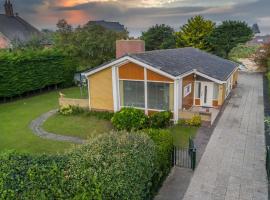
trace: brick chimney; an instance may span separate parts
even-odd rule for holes
[[[6,15],[12,17],[10,16],[14,16],[13,10],[13,6],[11,2],[9,1],[11,0],[5,0],[5,4],[4,5],[5,9],[5,13]]]
[[[145,42],[142,40],[117,40],[116,43],[116,58],[119,58],[127,54],[136,53],[140,53],[145,52]]]

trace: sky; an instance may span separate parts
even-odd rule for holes
[[[23,18],[40,29],[44,28],[55,29],[55,25],[59,19],[65,19],[75,27],[86,23],[90,20],[98,20],[117,21],[126,26],[131,36],[140,36],[142,31],[146,30],[151,26],[157,24],[166,24],[171,26],[177,30],[191,17],[195,15],[201,15],[216,22],[217,24],[224,20],[244,20],[251,25],[257,22],[261,30],[262,34],[270,33],[270,0],[11,0],[14,5],[14,12],[17,12]],[[0,14],[4,12],[3,5],[0,10]],[[3,4],[5,0],[0,0]]]

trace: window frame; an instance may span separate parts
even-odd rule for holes
[[[183,96],[184,98],[191,94],[192,92],[192,83],[187,84],[189,85],[184,86]],[[186,90],[189,89],[188,91]]]

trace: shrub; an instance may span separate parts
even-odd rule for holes
[[[60,107],[59,112],[60,114],[65,115],[74,115],[85,114],[87,116],[93,116],[99,119],[110,120],[111,120],[114,114],[110,112],[104,112],[94,111],[90,111],[80,107],[76,106],[70,106],[70,105],[66,107]]]
[[[178,121],[178,124],[184,126],[194,126],[198,127],[201,126],[202,120],[200,115],[196,115],[194,116],[190,119],[182,119]]]
[[[133,108],[123,108],[123,109],[116,113],[114,115],[111,121],[112,121],[113,126],[118,130],[125,130],[129,131],[134,130],[139,130],[147,127],[148,122],[148,118],[144,113],[142,110],[140,110]]]
[[[20,154],[13,152],[9,152],[0,154],[0,199],[5,199],[9,200],[18,199],[86,199],[86,197],[94,199],[100,196],[100,190],[92,177],[88,177],[88,185],[81,185],[77,179],[74,179],[74,173],[70,171],[67,171],[66,166],[68,159],[65,155],[57,156],[50,156],[46,155],[38,156],[33,156],[25,154]]]
[[[155,173],[155,166],[154,164],[157,159],[156,157],[155,146],[152,140],[147,135],[134,133],[118,132],[119,133],[111,132],[113,133],[101,135],[93,140],[88,144],[86,144],[79,148],[74,150],[70,155],[72,161],[68,169],[76,174],[76,178],[82,181],[94,175],[96,176],[96,180],[102,188],[102,199],[110,199],[114,200],[123,199],[129,199],[133,200],[142,199],[149,199],[152,185],[151,181],[154,173]]]
[[[151,115],[149,119],[150,127],[153,128],[164,128],[168,127],[171,123],[171,120],[173,116],[172,112],[168,111],[163,111],[165,112],[158,112],[152,115],[152,117]]]
[[[153,184],[152,191],[153,193],[158,190],[162,183],[169,173],[171,169],[172,163],[173,140],[173,137],[169,130],[148,129],[148,130],[143,131],[154,141],[156,148],[157,157],[156,168],[157,170],[155,175],[152,180]]]
[[[87,114],[87,116],[93,116],[99,118],[97,119],[102,119],[110,121],[114,115],[115,114],[111,112],[101,111],[103,112],[97,111],[88,111]]]

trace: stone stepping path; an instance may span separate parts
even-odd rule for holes
[[[36,119],[31,122],[29,127],[33,132],[36,135],[42,138],[57,141],[66,142],[70,142],[76,144],[82,144],[86,142],[86,140],[81,139],[81,138],[69,136],[60,135],[53,133],[48,132],[43,129],[42,126],[46,120],[57,113],[59,111],[56,109],[54,110],[52,110],[42,115]]]

